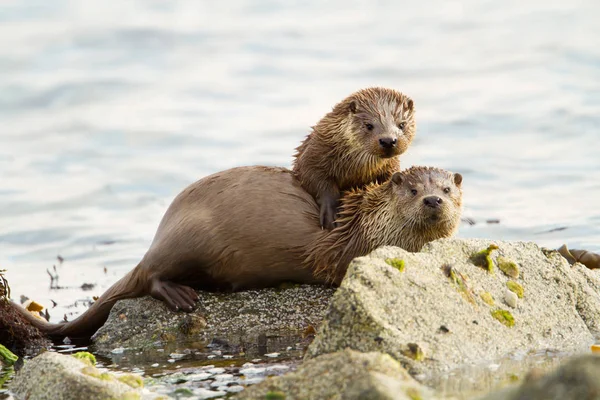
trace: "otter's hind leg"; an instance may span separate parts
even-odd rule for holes
[[[183,285],[166,280],[161,280],[157,277],[152,277],[149,283],[149,292],[151,296],[159,300],[164,301],[169,308],[174,311],[182,310],[187,312],[191,312],[195,304],[199,299],[199,298],[195,290],[188,286]]]

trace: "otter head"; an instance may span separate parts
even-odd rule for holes
[[[397,91],[384,88],[367,88],[354,93],[337,106],[345,108],[345,113],[350,119],[350,140],[362,143],[361,148],[365,149],[373,156],[384,158],[389,158],[397,156],[405,152],[412,141],[416,131],[416,124],[414,116],[414,105],[412,99]]]
[[[462,176],[458,173],[452,173],[441,169],[429,167],[411,167],[410,169],[400,172],[396,172],[392,177],[391,182],[397,197],[397,205],[406,219],[411,221],[411,229],[417,229],[426,233],[429,241],[439,238],[451,236],[459,226],[462,204]]]

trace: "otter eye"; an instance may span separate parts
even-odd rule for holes
[[[365,126],[368,131],[372,131],[374,128],[374,126],[370,123],[366,123]]]
[[[418,193],[416,189],[412,189],[411,192],[413,196],[416,196],[417,194]]]
[[[447,187],[443,189],[444,193],[450,193],[451,190],[450,187]]]
[[[406,128],[406,123],[404,122],[402,122],[398,124],[398,128],[401,130],[404,130],[405,126]]]

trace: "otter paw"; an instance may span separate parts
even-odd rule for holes
[[[323,228],[330,230],[334,229],[336,226],[335,222],[337,210],[337,205],[334,203],[328,203],[321,204],[320,213],[320,223]]]
[[[161,281],[156,279],[151,282],[150,295],[153,297],[164,302],[171,310],[176,311],[181,310],[187,312],[192,312],[194,305],[198,300],[198,295],[193,289],[187,286],[178,284],[168,281]]]

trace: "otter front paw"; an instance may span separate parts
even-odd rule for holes
[[[330,199],[326,199],[328,200],[323,202],[320,206],[320,222],[322,227],[326,229],[331,230],[336,227],[335,221],[337,212],[337,207],[338,205],[336,200]]]

